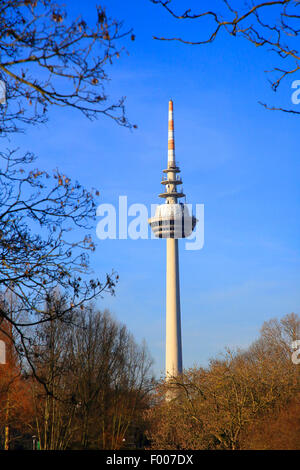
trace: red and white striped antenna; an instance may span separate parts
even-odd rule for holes
[[[171,99],[169,102],[169,108],[168,129],[168,168],[170,167],[174,167],[176,166],[175,159],[175,148],[174,131],[174,127],[173,106],[173,102]]]

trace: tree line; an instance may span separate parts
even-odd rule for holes
[[[151,449],[208,449],[212,450],[261,449],[300,449],[300,361],[292,361],[292,343],[300,339],[300,316],[295,314],[289,314],[280,319],[274,319],[264,323],[262,327],[260,337],[244,350],[234,350],[226,349],[220,357],[211,359],[207,367],[195,367],[187,370],[180,376],[161,383],[158,387],[154,399],[155,405],[148,409],[146,415],[148,422],[147,436],[151,442]],[[174,399],[166,400],[165,396],[171,391]]]
[[[289,314],[280,319],[272,319],[263,324],[259,338],[246,349],[225,349],[223,353],[211,359],[207,367],[196,366],[185,370],[182,375],[166,380],[155,380],[151,372],[152,361],[145,344],[138,345],[126,327],[112,318],[108,311],[101,312],[92,304],[84,311],[79,309],[66,321],[40,323],[35,329],[31,352],[32,368],[20,363],[17,355],[12,350],[8,368],[1,365],[0,388],[0,432],[2,448],[31,448],[33,435],[41,450],[92,449],[116,449],[181,450],[300,449],[300,363],[292,360],[292,343],[300,336],[300,316],[295,314]],[[59,308],[64,299],[56,296],[46,308]],[[299,348],[296,354],[299,360]]]
[[[145,344],[138,345],[126,327],[112,318],[108,311],[101,311],[91,304],[82,309],[74,310],[70,316],[60,321],[40,323],[31,332],[30,368],[27,362],[21,363],[13,349],[6,364],[0,365],[0,429],[3,448],[27,448],[32,446],[32,436],[36,436],[40,450],[89,449],[116,449],[129,445],[139,445],[139,440],[143,438],[142,431],[141,417],[146,406],[150,390],[153,386],[153,377],[151,373],[152,361]],[[56,296],[46,305],[49,310],[63,309],[63,299]]]

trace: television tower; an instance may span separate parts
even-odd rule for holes
[[[168,135],[168,162],[167,169],[163,170],[164,175],[161,182],[165,191],[158,196],[165,199],[165,203],[157,206],[155,216],[149,219],[148,221],[156,237],[161,238],[166,238],[167,257],[166,258],[166,379],[170,378],[182,373],[182,351],[181,328],[180,293],[179,270],[178,239],[187,237],[192,233],[197,221],[195,217],[189,214],[188,207],[177,200],[186,197],[180,188],[182,181],[179,175],[180,169],[176,164],[175,157],[173,103],[170,99],[169,104]]]

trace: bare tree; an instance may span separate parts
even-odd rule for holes
[[[70,355],[71,366],[77,385],[76,402],[80,404],[79,411],[81,418],[81,431],[80,440],[82,448],[94,447],[108,449],[115,449],[120,448],[129,428],[135,421],[152,386],[151,366],[152,362],[145,345],[137,345],[127,328],[112,319],[108,312],[95,311],[92,306],[84,312],[80,313],[76,322],[79,327],[74,329],[71,340]]]
[[[95,12],[95,23],[92,27],[81,17],[74,20],[70,20],[65,9],[53,0],[2,0],[0,7],[0,51],[1,55],[0,78],[6,85],[6,101],[0,105],[0,130],[2,136],[23,129],[22,125],[44,123],[47,119],[47,112],[50,106],[69,107],[78,110],[91,120],[100,115],[108,116],[121,125],[131,127],[125,115],[124,97],[115,103],[111,103],[105,91],[105,85],[108,81],[107,68],[120,54],[123,48],[119,43],[122,38],[131,32],[122,30],[122,22],[109,18],[105,9],[99,6]]]
[[[150,425],[149,437],[153,448],[180,449],[239,449],[246,445],[245,436],[250,429],[252,436],[256,425],[284,408],[299,395],[300,385],[299,367],[291,361],[291,344],[300,325],[299,316],[292,314],[284,317],[280,320],[271,320],[263,325],[260,338],[245,351],[226,351],[223,358],[212,359],[208,368],[194,368],[186,371],[181,376],[162,384],[158,391],[157,404],[147,412]],[[170,388],[177,388],[177,398],[168,402],[164,399]]]
[[[39,376],[43,378],[50,392],[46,394],[43,387],[33,378],[33,384],[36,424],[36,431],[43,449],[63,449],[74,446],[81,449],[96,448],[117,449],[121,446],[129,428],[141,412],[144,403],[152,382],[150,372],[151,360],[144,346],[139,347],[124,326],[113,320],[107,311],[101,313],[91,305],[85,307],[85,311],[79,310],[73,312],[69,319],[69,324],[60,321],[41,324],[36,327],[36,346],[32,351],[32,360]],[[55,302],[57,308],[61,308],[62,299],[52,302],[51,308]]]
[[[91,228],[91,224],[95,218],[95,204],[94,199],[96,191],[87,191],[77,182],[72,182],[68,177],[57,170],[50,175],[46,172],[35,169],[26,171],[25,166],[33,163],[33,156],[29,154],[20,158],[15,151],[1,154],[5,167],[0,172],[0,288],[13,292],[16,299],[13,316],[5,306],[5,298],[0,305],[0,316],[12,325],[15,333],[14,338],[19,350],[30,361],[29,351],[31,346],[31,336],[28,332],[35,324],[61,319],[73,309],[84,305],[84,303],[106,292],[113,293],[118,276],[113,273],[107,274],[104,281],[89,278],[90,274],[88,253],[96,249],[91,236],[82,232]],[[60,310],[45,310],[44,306],[51,291],[58,287],[67,300]]]
[[[6,360],[1,362],[0,367],[0,435],[3,440],[3,447],[5,451],[13,448],[15,441],[26,432],[30,431],[30,422],[32,414],[32,409],[28,384],[22,373],[22,369],[21,364],[15,350],[14,345],[13,330],[12,325],[2,318],[0,318],[0,339],[4,344],[4,358]],[[11,297],[9,304],[11,310],[14,301]]]
[[[264,419],[257,422],[246,430],[245,434],[242,438],[242,445],[244,449],[255,450],[299,450],[300,422],[299,418],[300,414],[300,395],[296,395],[288,404],[277,411],[271,410],[264,418]]]
[[[51,172],[43,171],[35,167],[35,156],[29,152],[21,156],[18,150],[2,148],[0,155],[0,294],[7,290],[13,292],[17,300],[13,314],[9,314],[4,298],[0,305],[0,329],[2,319],[13,327],[15,347],[25,357],[34,374],[35,369],[32,357],[34,344],[32,331],[40,324],[67,321],[73,309],[84,308],[85,303],[108,292],[113,294],[118,277],[114,272],[106,275],[103,281],[91,278],[88,254],[94,251],[95,245],[89,232],[95,220],[97,189],[87,190],[57,169]],[[86,118],[94,119],[101,115],[108,116],[121,125],[131,127],[125,115],[124,98],[112,104],[105,92],[105,86],[108,80],[107,68],[119,55],[123,48],[119,41],[131,31],[123,31],[121,22],[110,18],[103,7],[97,7],[95,14],[95,26],[89,26],[82,17],[70,21],[65,9],[52,0],[3,0],[0,6],[0,81],[5,84],[6,100],[0,100],[0,130],[2,138],[22,129],[28,124],[44,123],[47,119],[47,112],[51,106],[65,107],[81,111]],[[44,309],[45,303],[50,301],[49,294],[59,288],[65,302],[58,308]],[[37,379],[50,391],[46,382],[36,375]]]
[[[64,315],[64,319],[42,323],[35,327],[33,342],[30,353],[30,358],[34,372],[31,376],[31,385],[33,408],[33,432],[37,435],[41,450],[64,450],[69,445],[74,433],[74,422],[78,407],[74,399],[75,387],[71,367],[68,348],[72,331],[70,327],[74,312]],[[64,311],[64,299],[56,293],[51,295],[47,305],[47,311]]]
[[[256,47],[265,47],[276,55],[273,69],[267,72],[272,74],[271,87],[276,92],[279,86],[284,79],[293,75],[300,70],[300,53],[298,43],[298,39],[300,32],[300,16],[299,12],[300,2],[296,0],[275,0],[243,2],[238,1],[218,0],[215,6],[210,5],[209,11],[202,5],[195,11],[189,8],[179,11],[172,4],[172,0],[150,0],[155,4],[162,6],[170,15],[178,20],[194,20],[199,22],[200,37],[196,40],[176,36],[172,37],[155,37],[155,39],[167,41],[178,41],[185,44],[194,45],[206,45],[215,41],[224,32],[235,38],[245,39]],[[300,112],[293,109],[273,106],[261,103],[266,108],[300,115]],[[210,27],[210,32],[206,33],[207,23]]]

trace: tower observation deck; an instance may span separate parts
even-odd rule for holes
[[[168,143],[168,164],[167,169],[162,170],[165,175],[161,182],[164,188],[164,192],[160,193],[158,197],[165,199],[165,204],[158,205],[155,216],[149,219],[149,223],[155,235],[160,238],[175,238],[175,239],[188,237],[192,232],[196,224],[196,218],[189,214],[188,207],[177,200],[181,198],[185,198],[185,194],[178,188],[182,185],[182,181],[179,175],[180,170],[175,161],[174,125],[173,112],[173,102],[169,100],[169,120]]]
[[[156,238],[167,238],[167,262],[166,309],[166,377],[168,378],[176,376],[182,372],[181,318],[180,307],[179,261],[178,250],[178,239],[187,237],[193,232],[197,219],[189,212],[188,205],[177,200],[186,197],[181,188],[182,181],[179,175],[180,170],[175,161],[174,123],[173,112],[173,102],[169,100],[168,139],[168,162],[167,169],[163,170],[164,175],[161,183],[165,191],[159,194],[159,197],[165,199],[165,203],[158,205],[154,217],[147,219]]]

